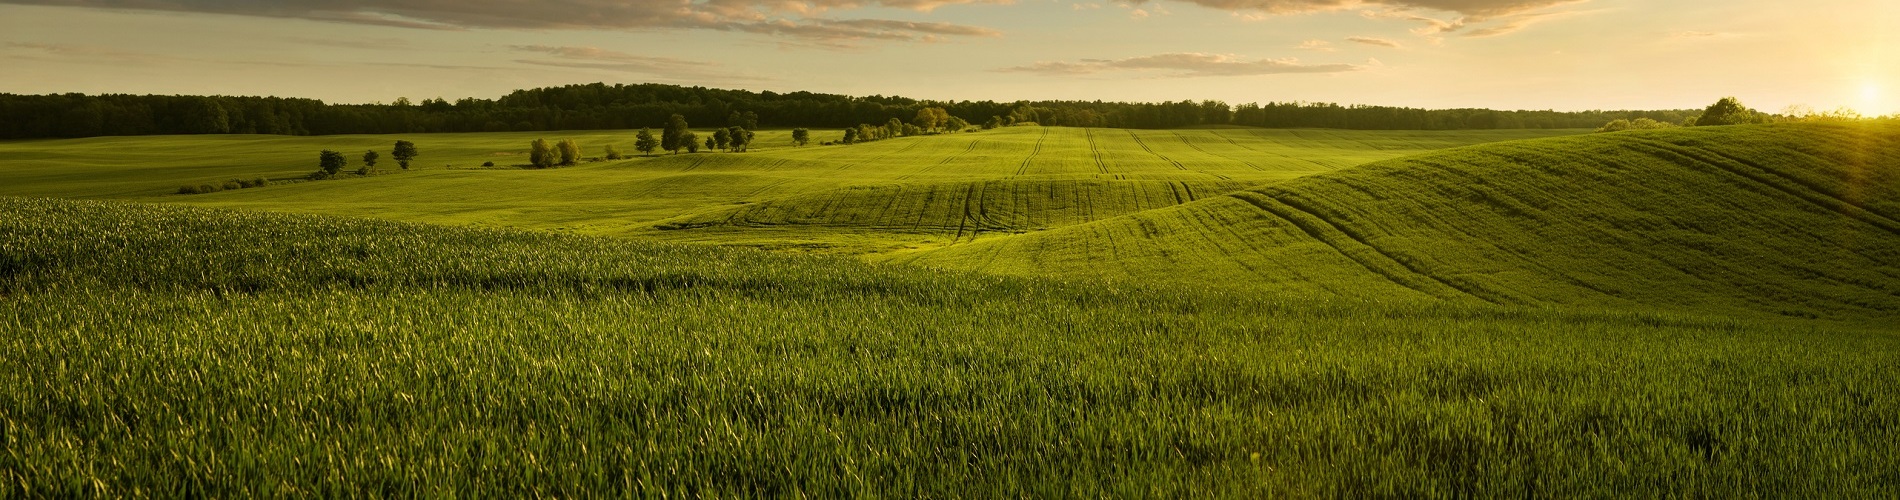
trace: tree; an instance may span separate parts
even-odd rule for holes
[[[716,145],[715,141],[713,137],[708,137],[704,142],[704,146],[706,150],[711,151],[717,151]]]
[[[844,134],[842,139],[842,143],[848,145],[856,143],[858,139],[858,130],[855,128],[848,128],[844,130]]]
[[[320,170],[329,176],[334,176],[347,166],[347,160],[343,154],[339,152],[328,150],[323,150],[320,154]]]
[[[642,128],[636,136],[635,148],[645,156],[649,156],[661,145],[661,141],[655,138],[648,128]]]
[[[1695,126],[1718,126],[1757,123],[1761,122],[1759,114],[1743,105],[1734,97],[1724,97],[1704,110],[1703,114],[1695,120]]]
[[[757,130],[759,118],[755,112],[751,111],[746,111],[742,116],[742,123],[740,124],[745,130],[750,131]],[[752,137],[749,133],[747,137],[749,143]]]
[[[559,165],[566,166],[571,166],[577,164],[581,155],[579,146],[573,139],[564,139],[557,144],[559,159]]]
[[[893,138],[902,135],[905,124],[897,118],[891,118],[884,126],[883,138]]]
[[[726,149],[731,140],[731,133],[729,129],[722,128],[716,129],[712,135],[711,139],[714,145],[711,149],[718,150]]]
[[[948,131],[959,132],[964,131],[970,127],[970,123],[959,117],[951,116],[944,126]]]
[[[801,147],[809,143],[810,139],[810,135],[808,130],[804,128],[795,128],[792,132],[792,140],[794,144]]]
[[[1003,122],[1001,116],[993,116],[983,124],[982,128],[986,130],[999,128],[1003,126]]]
[[[917,114],[913,121],[914,124],[925,131],[933,131],[948,124],[950,117],[947,111],[940,107],[931,107],[918,110]]]
[[[407,170],[410,165],[410,161],[419,156],[419,152],[412,142],[400,140],[396,142],[392,151],[392,157],[398,161],[401,168]]]
[[[605,158],[608,160],[619,160],[624,158],[622,154],[612,145],[607,145],[604,150]]]
[[[700,143],[695,132],[687,131],[681,136],[682,143],[689,153],[697,153],[700,148]]]
[[[556,161],[556,154],[553,147],[544,139],[536,139],[531,143],[530,160],[531,165],[537,168],[548,168],[553,166]]]
[[[373,169],[375,166],[379,157],[379,153],[373,150],[365,151],[365,153],[362,158],[366,168]]]
[[[667,127],[663,130],[661,147],[666,150],[675,154],[686,146],[680,141],[683,136],[689,129],[689,125],[683,116],[679,114],[674,114],[670,117]]]
[[[744,151],[748,149],[749,141],[749,135],[741,128],[736,126],[729,129],[729,139],[732,150],[736,152],[740,151]]]

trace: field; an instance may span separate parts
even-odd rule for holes
[[[360,216],[440,224],[513,227],[584,234],[820,250],[857,255],[940,245],[984,231],[1026,231],[1133,213],[1254,185],[1447,147],[1577,132],[1571,131],[1376,132],[1254,129],[1151,131],[1025,127],[977,133],[898,138],[846,147],[791,147],[789,131],[763,131],[756,139],[761,146],[743,154],[666,155],[548,170],[515,169],[533,138],[575,138],[589,155],[599,155],[607,143],[632,153],[632,132],[582,132],[310,137],[242,136],[89,139],[0,143],[0,194],[189,203],[204,206]],[[179,186],[260,177],[291,179],[315,171],[318,150],[350,152],[353,170],[363,149],[382,149],[384,169],[395,170],[386,151],[397,138],[414,141],[424,154],[411,171],[369,178],[295,184],[202,195],[173,195]],[[659,231],[657,226],[698,228],[690,231]],[[476,169],[484,162],[495,162],[500,169]],[[835,133],[814,131],[822,141]]]
[[[291,177],[312,169],[315,150],[384,147],[396,137],[170,137],[0,143],[0,196],[0,227],[0,496],[363,496],[1444,497],[1499,496],[1887,497],[1900,479],[1900,177],[1900,124],[1872,122],[1730,127],[1556,137],[1573,132],[1362,132],[1236,129],[1139,131],[1026,127],[849,145],[642,158],[548,170],[459,168],[507,155],[537,136],[595,141],[631,135],[481,134],[418,137],[421,169],[366,178],[294,183],[202,195],[170,195],[180,184],[236,177]]]

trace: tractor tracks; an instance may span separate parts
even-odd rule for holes
[[[1434,297],[1450,298],[1462,295],[1497,305],[1503,302],[1477,290],[1463,287],[1423,271],[1367,242],[1363,236],[1357,235],[1307,209],[1290,202],[1253,191],[1240,191],[1228,195],[1250,204],[1294,225],[1310,237],[1327,245],[1368,270],[1397,284]]]
[[[1181,170],[1189,170],[1185,165],[1164,155],[1157,153],[1150,147],[1132,130],[1127,130],[1130,137],[1145,151],[1150,154],[1160,158]]]
[[[1041,133],[1030,155],[1024,159],[1015,175],[1020,176],[1025,176],[1030,164],[1041,151],[1048,136],[1049,132],[1047,127],[1041,127]]]

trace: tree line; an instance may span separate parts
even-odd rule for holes
[[[1028,124],[1125,128],[1159,128],[1226,124],[1281,128],[1402,129],[1431,130],[1524,128],[1592,128],[1612,120],[1644,118],[1674,123],[1694,114],[1694,110],[1632,111],[1502,111],[1483,109],[1429,109],[1294,102],[1231,105],[1218,101],[1187,101],[1152,103],[1089,101],[929,101],[877,95],[865,97],[805,92],[778,93],[654,84],[610,85],[596,83],[515,91],[498,99],[428,99],[415,104],[404,98],[388,104],[330,104],[312,99],[265,97],[98,95],[69,94],[35,95],[0,94],[0,139],[172,134],[256,134],[313,135],[633,129],[679,115],[692,122],[714,123],[736,114],[753,117],[753,127],[856,127],[862,124],[913,123],[917,114],[935,108],[945,111],[944,119],[968,120],[991,127]]]

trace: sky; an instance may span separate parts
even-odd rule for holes
[[[99,93],[285,96],[348,103],[498,97],[516,89],[584,83],[661,83],[738,89],[913,97],[938,100],[1051,100],[1284,102],[1295,101],[1422,107],[1567,110],[1700,108],[1726,95],[1770,113],[1795,104],[1826,111],[1845,106],[1873,116],[1900,112],[1900,0],[537,0],[0,0],[0,94]]]

